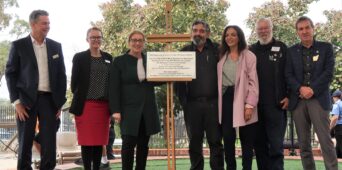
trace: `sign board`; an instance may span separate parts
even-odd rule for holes
[[[147,67],[146,65],[147,80],[152,81],[190,81],[196,78],[196,56],[195,52],[147,52]]]

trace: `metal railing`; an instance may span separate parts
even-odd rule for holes
[[[17,130],[15,127],[10,128],[8,127],[4,127],[5,123],[11,122],[15,124],[15,112],[13,107],[9,106],[8,107],[0,106],[0,138],[2,141],[11,139]],[[178,113],[175,117],[175,136],[176,148],[187,148],[189,141],[186,133],[185,122],[184,123],[183,113]],[[298,142],[297,137],[293,123],[290,112],[288,114],[288,118],[284,142],[284,148],[289,149],[293,151],[294,149],[298,148]],[[75,128],[74,116],[68,112],[69,107],[65,107],[62,111],[61,118],[61,125],[59,131],[63,132],[64,131],[76,131]],[[166,148],[166,144],[163,130],[157,134],[152,136],[150,140],[150,148]],[[313,147],[318,147],[318,142],[314,138],[314,132],[313,132],[312,139],[312,143]],[[114,125],[117,133],[115,134],[120,134],[118,125]],[[208,147],[206,140],[205,138],[203,142],[203,147]],[[240,144],[239,140],[237,140],[235,145],[239,146]],[[163,116],[161,116],[161,122],[163,122]],[[117,135],[116,138],[121,138],[121,136]],[[161,123],[161,124],[163,128],[163,123]]]

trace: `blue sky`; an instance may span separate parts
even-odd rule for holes
[[[86,30],[91,26],[89,22],[94,22],[102,19],[101,11],[98,6],[102,3],[110,1],[108,0],[17,0],[21,8],[14,8],[6,11],[8,12],[17,14],[21,19],[29,20],[27,19],[31,11],[35,9],[43,9],[48,11],[50,15],[51,28],[48,37],[53,39],[62,43],[67,71],[67,75],[70,76],[72,60],[73,55],[77,52],[88,49],[88,45],[85,39],[86,35]],[[253,7],[257,7],[269,0],[229,0],[231,5],[226,14],[230,24],[233,24],[241,26],[247,36],[250,34],[251,30],[247,29],[244,22],[247,19],[249,12],[253,10]],[[311,4],[309,13],[307,15],[312,18],[314,22],[325,22],[326,20],[322,13],[325,10],[335,9],[336,10],[342,10],[342,0],[320,0],[320,2]],[[6,83],[3,78],[1,83],[0,92],[0,98],[8,98]],[[9,36],[5,30],[0,33],[0,39],[14,40],[14,38]],[[139,3],[144,4],[144,0],[135,0],[135,3]]]

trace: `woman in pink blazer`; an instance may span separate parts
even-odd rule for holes
[[[236,132],[234,128],[239,127],[239,133],[242,149],[242,161],[243,169],[246,170],[251,169],[253,154],[253,145],[256,134],[255,131],[257,119],[258,88],[259,90],[256,68],[256,58],[254,54],[247,49],[247,45],[243,31],[237,26],[227,26],[224,31],[222,37],[222,41],[220,49],[220,60],[217,69],[218,74],[219,104],[219,120],[222,125],[222,130],[224,141],[225,160],[227,165],[227,170],[236,169],[235,149]]]

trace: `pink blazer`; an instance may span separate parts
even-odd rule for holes
[[[258,99],[259,91],[259,87],[256,68],[256,57],[251,51],[247,50],[242,51],[239,57],[236,73],[235,88],[234,94],[233,109],[233,127],[238,127],[247,125],[258,121],[257,108]],[[224,63],[227,57],[227,53],[223,58],[221,58],[217,66],[218,80],[218,91],[219,95],[218,98],[219,122],[221,125],[222,117],[222,72]],[[251,119],[247,123],[244,119],[244,109],[246,104],[252,105],[254,108],[254,112]]]

